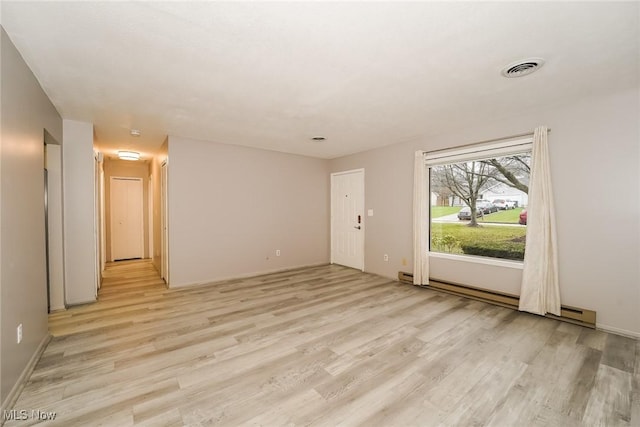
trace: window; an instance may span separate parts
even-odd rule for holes
[[[503,142],[469,148],[427,153],[426,162],[429,171],[431,207],[430,212],[430,252],[477,256],[515,260],[523,260],[526,236],[526,212],[531,156],[531,138],[524,140]]]

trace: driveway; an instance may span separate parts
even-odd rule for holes
[[[441,223],[447,223],[454,222],[456,223],[460,221],[457,216],[459,214],[456,213],[448,215],[432,219],[432,222]]]

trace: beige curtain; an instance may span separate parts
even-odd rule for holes
[[[428,284],[429,272],[429,262],[428,258],[429,242],[429,219],[430,196],[428,175],[423,151],[416,151],[414,162],[414,192],[413,196],[414,226],[414,255],[413,285],[419,285]]]
[[[544,125],[535,129],[533,141],[530,179],[527,212],[527,230],[523,276],[519,305],[520,310],[542,315],[549,313],[560,315],[561,308],[558,275],[557,242],[548,145],[547,136],[548,130]]]

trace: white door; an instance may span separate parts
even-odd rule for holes
[[[120,178],[112,177],[110,190],[111,216],[111,260],[118,260],[143,258],[144,254],[143,233],[143,180],[139,178]]]
[[[364,270],[364,169],[331,174],[331,262],[358,269]]]

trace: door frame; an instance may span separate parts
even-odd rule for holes
[[[96,244],[96,251],[95,255],[96,261],[96,297],[98,291],[101,287],[102,281],[102,274],[104,270],[104,266],[106,254],[105,227],[105,213],[104,162],[104,158],[102,152],[94,152],[94,232]]]
[[[362,267],[361,271],[365,272],[365,242],[366,232],[365,234],[366,227],[365,222],[366,222],[364,213],[365,209],[365,168],[358,168],[360,169],[355,169],[331,173],[330,176],[330,263],[334,265],[334,238],[333,204],[334,188],[334,177],[351,174],[361,174],[362,178],[362,185],[361,189],[362,197],[362,208],[363,210],[361,228],[362,233],[361,246],[361,258],[360,263]]]
[[[51,285],[50,250],[49,227],[49,185],[48,170],[45,163],[44,174],[44,204],[45,226],[45,244],[46,278],[47,304],[47,313],[51,313]],[[45,145],[45,157],[46,155],[46,143]]]
[[[110,195],[110,232],[111,262],[115,261],[114,250],[114,226],[113,203],[113,184],[114,180],[123,180],[140,182],[141,190],[140,200],[141,206],[140,218],[141,224],[140,236],[141,250],[141,254],[140,259],[144,259],[144,182],[143,178],[137,177],[128,177],[110,176],[110,187],[109,191]]]
[[[160,172],[160,192],[161,212],[160,216],[161,228],[161,276],[164,280],[167,286],[169,286],[169,241],[168,218],[169,214],[168,197],[169,193],[168,188],[168,159],[167,159],[161,163]]]
[[[153,176],[154,175],[150,174],[148,184],[148,240],[148,259],[149,257],[152,261],[154,257],[154,226],[153,221],[154,203],[153,198],[154,194],[153,181]]]

